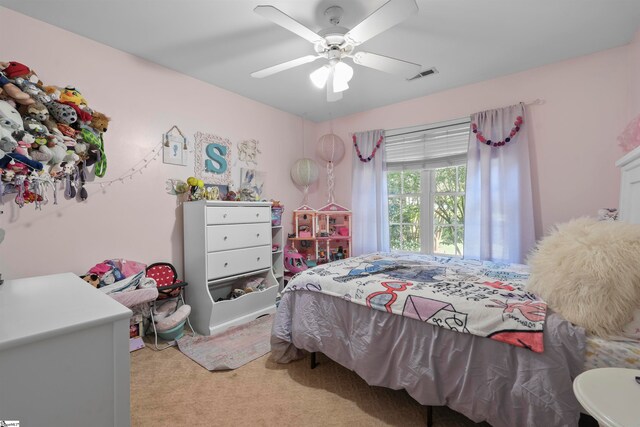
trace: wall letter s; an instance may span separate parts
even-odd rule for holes
[[[215,173],[220,174],[224,173],[227,169],[227,162],[225,158],[227,151],[227,147],[214,143],[210,143],[206,148],[206,153],[209,158],[205,162],[205,167],[206,171]]]

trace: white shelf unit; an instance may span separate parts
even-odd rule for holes
[[[272,251],[272,267],[273,273],[275,277],[279,284],[279,290],[281,291],[284,287],[284,234],[283,228],[280,224],[280,226],[272,226],[272,246],[277,244],[279,247],[278,251]]]
[[[248,322],[261,316],[275,311],[275,301],[279,285],[273,273],[271,214],[271,203],[261,202],[194,201],[184,203],[184,253],[185,279],[189,284],[185,291],[186,302],[192,307],[190,319],[197,332],[204,335],[210,335],[232,326]],[[233,289],[240,287],[238,281],[253,276],[261,276],[267,281],[267,288],[261,291],[251,292],[233,300],[226,299]]]

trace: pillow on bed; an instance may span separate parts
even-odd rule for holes
[[[631,321],[634,310],[640,306],[640,226],[621,222],[598,221],[590,218],[581,218],[557,226],[553,232],[542,240],[530,255],[528,261],[531,273],[527,288],[544,299],[550,308],[559,313],[569,321],[584,328],[589,332],[605,338],[611,335],[619,335],[625,325]]]

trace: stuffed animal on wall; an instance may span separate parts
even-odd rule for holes
[[[11,153],[18,145],[16,140],[13,135],[14,132],[24,130],[23,121],[19,113],[7,101],[0,101],[0,149],[5,153]]]
[[[57,129],[57,123],[51,119],[49,112],[46,106],[39,102],[35,102],[29,105],[24,105],[20,106],[18,110],[23,117],[26,116],[31,117],[43,124],[50,133],[53,129]]]
[[[54,101],[58,101],[62,92],[62,90],[56,86],[44,86],[43,89],[51,98]]]
[[[4,182],[12,182],[15,177],[15,173],[13,170],[9,169],[2,169],[2,174],[0,179]]]
[[[40,80],[35,72],[25,65],[21,63],[14,61],[7,62],[0,62],[0,70],[10,79],[22,78],[31,82],[41,87],[44,84]]]
[[[23,122],[22,118],[18,111],[6,101],[0,101],[0,126],[11,131],[15,131],[24,129]]]
[[[63,103],[69,103],[74,104],[80,106],[87,106],[87,101],[78,90],[71,86],[67,86],[59,95],[59,101]]]
[[[6,193],[5,189],[21,188],[16,201],[21,207],[24,203],[44,201],[43,192],[45,188],[52,188],[51,183],[57,186],[61,180],[65,183],[65,194],[67,198],[78,196],[79,200],[87,199],[87,192],[84,186],[90,165],[98,178],[104,176],[106,169],[106,159],[102,134],[107,131],[110,119],[104,114],[92,111],[82,93],[71,85],[62,89],[56,86],[45,86],[33,69],[16,61],[0,62],[0,160],[3,183],[13,184],[0,189],[0,193]]]
[[[57,101],[54,101],[47,105],[47,106],[52,117],[59,123],[70,126],[78,121],[78,118],[76,110],[69,106],[61,103]]]
[[[44,169],[42,163],[30,159],[25,156],[15,153],[7,153],[4,157],[0,159],[0,168],[5,169],[8,167],[14,168],[19,166],[22,170],[23,165],[26,169],[27,166],[33,169],[38,170]]]
[[[37,102],[40,102],[46,105],[53,101],[52,100],[51,97],[44,92],[40,87],[30,81],[23,78],[15,78],[14,82],[22,91],[26,93]]]
[[[101,133],[107,132],[109,123],[111,119],[102,113],[98,112],[94,112],[92,118],[91,122],[91,126],[96,130]]]
[[[12,99],[17,103],[25,105],[33,104],[35,101],[26,93],[9,81],[9,80],[4,73],[0,72],[0,93],[4,92]]]
[[[5,128],[0,126],[0,147],[1,153],[0,158],[4,157],[4,154],[13,152],[18,146],[18,144],[13,135],[11,131]]]
[[[17,146],[15,149],[15,153],[21,154],[27,157],[32,158],[29,154],[29,150],[35,142],[35,138],[29,133],[24,130],[15,131],[12,135],[17,142]]]

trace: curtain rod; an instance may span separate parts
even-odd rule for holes
[[[390,135],[390,137],[394,137],[406,135],[416,133],[420,133],[429,130],[435,130],[449,127],[465,123],[470,122],[470,119],[466,119],[460,119],[460,123],[457,123],[446,125],[434,127],[430,127],[429,128],[427,124],[423,129]],[[524,103],[524,105],[542,105],[545,101],[539,98],[532,101]],[[387,132],[394,132],[391,130]]]

